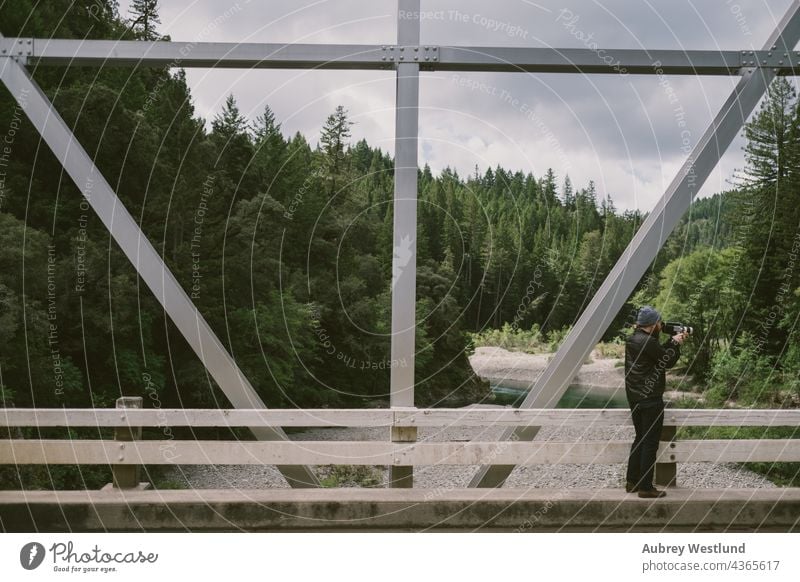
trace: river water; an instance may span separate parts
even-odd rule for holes
[[[624,387],[614,388],[574,384],[569,387],[555,408],[628,408]],[[518,406],[524,399],[528,392],[525,388],[492,383],[492,392],[495,397],[495,404]]]

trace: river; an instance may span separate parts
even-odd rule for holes
[[[555,408],[628,408],[624,388],[611,388],[600,386],[591,386],[575,384],[569,386]],[[492,390],[496,404],[518,406],[524,399],[527,394],[527,389],[515,386],[496,384],[492,383]]]

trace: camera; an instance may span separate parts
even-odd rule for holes
[[[693,327],[687,326],[681,323],[677,322],[664,322],[662,329],[662,333],[665,333],[671,336],[679,334],[685,334],[689,335],[693,334]]]

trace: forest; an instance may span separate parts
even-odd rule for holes
[[[269,407],[360,407],[387,406],[390,368],[389,344],[392,267],[392,235],[393,160],[389,154],[352,137],[352,122],[343,106],[333,110],[318,135],[285,135],[269,106],[252,121],[243,116],[232,94],[209,124],[195,113],[184,73],[180,68],[36,68],[31,72]],[[7,138],[0,163],[0,394],[4,407],[112,407],[119,396],[142,396],[148,404],[166,407],[227,407],[225,398],[9,94],[0,90],[0,129]],[[594,183],[576,184],[553,168],[540,175],[499,166],[461,175],[449,168],[435,176],[427,166],[419,169],[416,394],[418,406],[454,406],[481,400],[488,391],[469,366],[470,338],[487,330],[535,331],[555,346],[588,303],[647,215],[639,211],[617,211],[611,193],[599,193]],[[602,340],[621,342],[635,308],[647,302],[697,329],[688,343],[685,374],[714,403],[797,407],[800,393],[800,262],[800,111],[793,84],[779,77],[746,128],[746,162],[730,191],[696,200]],[[134,3],[142,13],[120,14],[112,2],[76,0],[66,12],[60,4],[20,0],[0,5],[0,31],[7,36],[160,40],[155,2]]]

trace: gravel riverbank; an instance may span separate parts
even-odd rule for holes
[[[620,488],[624,486],[625,464],[601,465],[558,464],[516,467],[505,484],[510,487],[557,488]],[[224,466],[202,465],[169,468],[161,481],[174,488],[218,489],[226,488],[253,489],[288,487],[287,482],[274,466]],[[531,385],[547,365],[549,355],[510,352],[501,348],[478,348],[470,360],[473,369],[482,377],[506,384]],[[685,463],[678,466],[679,486],[691,488],[751,488],[776,487],[773,483],[762,476],[732,464]],[[571,442],[619,440],[633,442],[633,427],[542,427],[536,439]],[[479,466],[427,466],[415,468],[414,481],[416,487],[441,491],[466,486]],[[576,384],[617,390],[624,385],[623,370],[611,359],[593,358],[591,362],[583,366],[576,377]],[[290,434],[292,440],[387,440],[388,430],[381,428],[318,428]],[[418,440],[439,441],[497,441],[503,432],[502,428],[449,427],[441,429],[419,429]],[[372,472],[375,482],[385,486],[388,481],[388,469],[377,466]],[[328,465],[313,468],[320,478],[328,477],[332,471]],[[358,484],[344,482],[345,486]]]
[[[624,464],[602,465],[559,464],[516,467],[507,481],[508,487],[559,488],[615,488],[624,486]],[[171,487],[206,489],[260,489],[289,486],[274,466],[224,466],[202,465],[171,468],[164,477]],[[750,488],[775,487],[775,485],[760,475],[731,464],[686,463],[679,465],[678,479],[681,487],[698,488]],[[415,469],[415,487],[442,490],[465,487],[478,466],[428,466]],[[616,440],[633,441],[633,427],[606,427],[591,429],[576,427],[543,427],[536,439],[563,441],[591,441]],[[293,434],[292,440],[385,440],[388,436],[385,428],[320,428]],[[468,440],[495,441],[503,431],[498,428],[453,427],[442,430],[432,429],[419,429],[419,440],[439,441],[446,440]],[[385,467],[375,468],[375,476],[384,486],[388,480],[388,472]],[[330,467],[314,467],[315,472],[322,478],[329,474]]]

